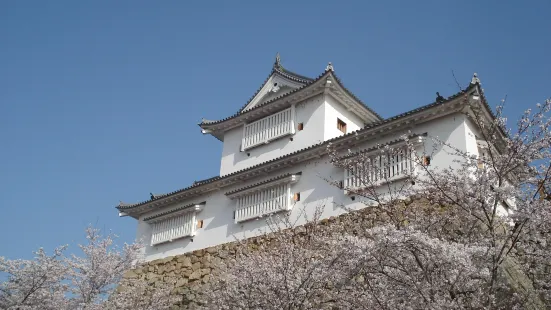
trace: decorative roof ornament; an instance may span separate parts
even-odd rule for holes
[[[275,68],[280,68],[281,66],[281,60],[279,52],[277,52],[276,55],[276,57],[274,65]]]
[[[470,84],[481,84],[481,82],[477,75],[476,71],[473,75],[472,79],[471,80]]]
[[[277,92],[280,90],[280,87],[277,82],[275,83],[274,83],[270,90],[270,92],[276,93]]]
[[[150,193],[150,199],[153,200],[157,199],[163,196],[162,194],[156,194]]]
[[[445,101],[445,98],[438,93],[440,92],[436,92],[437,98],[436,97],[436,102],[440,103]]]
[[[329,62],[325,70],[326,71],[334,71],[334,70],[333,66],[331,62]]]

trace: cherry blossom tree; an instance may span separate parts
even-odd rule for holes
[[[543,309],[551,307],[551,204],[548,190],[551,186],[551,99],[537,105],[535,112],[528,110],[519,118],[514,129],[508,129],[501,104],[491,116],[479,100],[474,102],[465,94],[466,116],[475,129],[472,134],[479,144],[479,154],[468,153],[434,136],[426,136],[433,149],[418,150],[413,133],[404,134],[401,147],[389,145],[379,147],[380,158],[391,158],[407,151],[412,155],[412,172],[397,182],[388,175],[389,161],[381,160],[378,166],[368,165],[373,153],[343,154],[332,148],[330,155],[334,165],[354,172],[361,185],[346,189],[370,207],[356,212],[356,217],[343,217],[329,229],[324,229],[319,219],[311,219],[304,228],[290,225],[290,220],[277,220],[269,226],[277,233],[269,235],[269,242],[257,246],[244,239],[246,248],[261,249],[246,251],[222,273],[208,294],[211,308],[240,309],[345,309],[350,308],[373,309]],[[448,167],[431,166],[426,160],[442,150],[456,157],[454,163]],[[362,171],[374,171],[380,178],[374,179]],[[337,186],[343,186],[338,181],[327,180]]]
[[[49,255],[42,249],[36,251],[34,260],[10,260],[0,256],[0,273],[5,274],[5,281],[0,284],[0,309],[18,309],[23,310],[46,309],[85,309],[89,310],[102,309],[167,309],[174,303],[174,297],[170,297],[170,284],[160,288],[151,288],[144,280],[132,279],[123,279],[124,272],[140,264],[141,243],[126,244],[120,248],[114,245],[115,235],[110,234],[103,236],[98,229],[87,227],[86,232],[87,243],[79,246],[82,255],[75,255],[65,256],[66,246],[55,249],[53,254]]]
[[[265,243],[258,245],[252,240],[243,240],[244,249],[254,249],[245,252],[229,265],[226,271],[214,280],[206,294],[209,308],[216,309],[415,309],[425,308],[440,309],[463,309],[465,304],[479,304],[486,294],[480,288],[489,274],[475,264],[476,259],[484,255],[483,248],[440,240],[410,228],[399,230],[390,225],[367,229],[361,237],[352,235],[335,228],[335,223],[325,226],[313,221],[305,226],[296,227],[287,225],[288,221],[276,217],[269,220],[271,227],[275,227]],[[340,227],[349,227],[345,220]]]
[[[66,301],[63,292],[67,290],[67,286],[63,282],[68,269],[63,263],[62,258],[66,246],[55,249],[52,255],[49,256],[42,248],[36,251],[34,260],[10,260],[0,257],[0,272],[6,274],[7,279],[0,284],[0,309],[57,309],[66,307]]]

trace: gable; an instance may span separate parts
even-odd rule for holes
[[[267,101],[287,94],[294,90],[304,86],[313,82],[313,79],[294,73],[283,68],[280,58],[279,53],[278,53],[269,77],[255,94],[243,108],[239,112],[241,113],[250,109]]]
[[[257,105],[265,102],[269,100],[286,94],[290,92],[307,84],[308,83],[297,81],[292,80],[280,74],[274,69],[271,75],[262,86],[258,92],[254,96],[246,106],[240,111],[242,112],[252,108]]]

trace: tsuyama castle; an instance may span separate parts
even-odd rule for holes
[[[271,214],[289,212],[292,217],[302,212],[313,212],[318,206],[324,206],[323,218],[347,212],[341,206],[355,210],[367,206],[349,193],[351,188],[362,186],[353,172],[335,166],[330,163],[328,145],[352,155],[356,152],[373,152],[373,157],[377,157],[377,145],[391,144],[398,148],[404,145],[404,152],[391,159],[392,165],[386,170],[387,176],[378,182],[382,187],[386,181],[399,181],[406,171],[418,170],[411,162],[410,155],[400,137],[407,133],[414,140],[416,151],[422,154],[433,142],[425,136],[436,136],[465,152],[477,155],[485,148],[476,138],[478,129],[468,115],[473,106],[480,108],[489,120],[494,116],[483,95],[476,73],[467,88],[447,98],[439,96],[434,102],[389,118],[382,117],[366,105],[341,83],[330,63],[318,77],[312,78],[293,73],[283,67],[278,54],[269,76],[249,101],[233,115],[214,121],[204,119],[200,124],[203,134],[211,135],[223,143],[219,175],[205,180],[197,181],[182,189],[162,195],[152,195],[150,200],[129,204],[121,202],[117,207],[121,216],[130,216],[137,220],[137,236],[146,240],[145,259],[150,260],[176,255],[259,234],[267,224],[261,217]],[[452,164],[454,158],[445,151],[435,151],[430,159],[430,165],[446,167]],[[332,184],[326,180],[333,180],[341,185]]]

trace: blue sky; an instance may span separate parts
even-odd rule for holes
[[[134,202],[146,200],[150,192],[162,193],[188,186],[192,181],[218,175],[221,143],[212,137],[202,135],[197,124],[202,118],[217,119],[231,115],[248,100],[268,75],[277,52],[281,52],[283,66],[303,75],[316,76],[322,73],[328,61],[333,62],[336,72],[348,88],[385,118],[433,102],[436,90],[447,97],[458,90],[452,75],[452,68],[461,86],[467,86],[473,72],[478,72],[492,107],[507,94],[508,114],[513,115],[551,96],[551,26],[549,22],[550,1],[355,1],[249,1],[0,1],[0,256],[28,258],[38,246],[50,250],[58,245],[83,241],[84,227],[90,223],[119,234],[122,241],[131,241],[135,235],[136,221],[130,218],[119,218],[114,207],[119,201]]]

